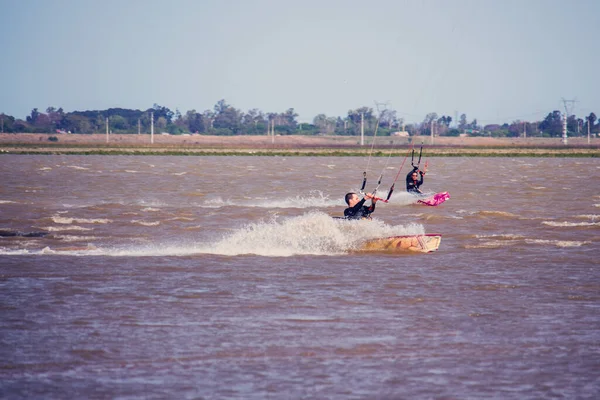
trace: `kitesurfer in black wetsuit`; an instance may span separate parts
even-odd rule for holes
[[[407,192],[419,194],[423,194],[422,193],[419,188],[423,183],[423,177],[425,174],[425,172],[419,170],[418,166],[413,166],[413,170],[408,174],[406,178],[406,182]],[[418,178],[420,173],[420,179]]]
[[[345,195],[345,200],[349,207],[344,210],[344,217],[347,219],[364,219],[362,218],[370,219],[370,214],[375,210],[375,206],[377,199],[375,196],[368,192],[363,199],[359,199],[359,197],[355,192],[350,192]],[[371,206],[365,206],[364,204],[367,199],[371,199]]]

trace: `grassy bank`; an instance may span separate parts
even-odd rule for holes
[[[189,156],[368,156],[370,150],[361,148],[356,149],[348,148],[343,149],[335,148],[289,149],[226,149],[155,147],[88,147],[72,146],[68,147],[36,146],[12,146],[0,145],[0,153],[5,154],[88,155],[166,155]],[[470,148],[426,148],[427,157],[590,157],[595,158],[600,156],[600,149],[577,149],[567,148],[563,149],[501,148]],[[376,157],[404,157],[407,153],[407,149],[377,150],[373,151],[372,155]]]
[[[197,135],[193,137],[177,136],[157,136],[155,143],[148,143],[148,135],[112,135],[108,143],[105,135],[63,135],[52,141],[49,141],[50,135],[38,134],[2,134],[0,138],[0,154],[28,154],[131,155],[227,156],[367,156],[371,151],[373,137],[366,138],[364,145],[360,145],[355,137],[287,136],[272,138],[264,136],[240,136],[226,137]],[[583,138],[576,138],[569,141],[569,145],[563,145],[559,139],[531,138],[460,138],[436,137],[433,145],[428,137],[404,138],[377,138],[372,156],[383,157],[404,157],[413,145],[418,148],[423,142],[427,157],[600,157],[600,139],[594,138],[590,144]]]

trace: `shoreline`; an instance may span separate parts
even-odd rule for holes
[[[473,137],[434,137],[424,136],[411,138],[393,137],[377,137],[373,148],[373,137],[364,137],[364,145],[360,146],[360,137],[348,136],[243,136],[176,135],[154,135],[154,143],[150,143],[150,134],[112,134],[108,136],[104,134],[20,134],[0,134],[0,152],[4,154],[64,154],[95,155],[148,155],[221,156],[237,155],[250,156],[365,156],[372,152],[372,156],[405,156],[407,151],[414,147],[425,146],[428,156],[453,157],[600,157],[600,138],[592,138],[591,143],[587,145],[587,137],[569,138],[568,145],[563,145],[560,138],[495,138]],[[51,141],[52,136],[58,140]]]

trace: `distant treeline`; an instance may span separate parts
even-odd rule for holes
[[[196,133],[211,135],[265,135],[269,133],[279,135],[342,135],[359,136],[361,132],[385,136],[400,131],[413,135],[430,135],[451,136],[466,134],[473,136],[516,137],[525,135],[535,137],[561,137],[563,130],[563,114],[559,111],[552,111],[541,121],[530,122],[518,120],[502,124],[479,125],[476,119],[468,122],[466,114],[462,114],[457,122],[450,117],[429,112],[423,122],[405,124],[403,118],[398,118],[395,110],[386,109],[377,111],[370,107],[363,107],[348,111],[346,116],[331,117],[321,114],[314,117],[312,123],[297,123],[297,115],[292,107],[283,113],[266,113],[255,108],[244,113],[221,100],[212,109],[201,113],[191,109],[184,114],[156,104],[147,111],[117,108],[102,110],[65,112],[62,108],[48,107],[45,113],[34,108],[24,121],[0,112],[0,127],[2,133],[73,133],[82,134],[105,133],[108,125],[109,132],[127,134],[150,133],[152,122],[156,133],[166,132],[172,134]],[[567,119],[568,136],[586,136],[589,132],[594,135],[600,133],[600,122],[594,113],[582,118],[570,114]]]

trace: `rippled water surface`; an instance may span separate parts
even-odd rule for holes
[[[596,159],[504,158],[431,158],[423,189],[433,192],[448,191],[452,198],[436,208],[415,204],[413,198],[402,190],[406,164],[389,204],[378,203],[374,221],[345,222],[331,218],[344,212],[343,194],[358,187],[367,164],[370,192],[383,171],[379,194],[385,196],[403,159],[378,158],[276,157],[24,156],[0,155],[0,231],[49,233],[44,237],[0,236],[0,398],[197,398],[242,399],[321,398],[592,399],[600,396],[600,161]],[[364,239],[383,236],[440,232],[443,239],[436,253],[360,253],[355,250]]]

